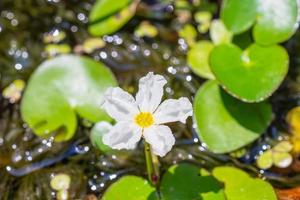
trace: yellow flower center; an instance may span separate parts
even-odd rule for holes
[[[142,112],[138,114],[137,114],[134,119],[135,123],[141,127],[144,128],[148,127],[152,125],[153,125],[154,121],[153,115],[151,113],[147,112]]]

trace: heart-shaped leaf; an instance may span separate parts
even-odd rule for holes
[[[64,141],[70,139],[75,133],[77,121],[76,114],[93,122],[110,119],[105,112],[100,109],[103,94],[107,88],[116,85],[116,81],[111,71],[102,64],[85,57],[70,55],[65,55],[48,60],[41,64],[33,74],[30,79],[22,100],[21,110],[23,119],[34,131],[38,135],[46,138],[54,135],[56,141]]]
[[[218,167],[213,170],[213,174],[217,179],[225,184],[225,194],[227,200],[277,200],[275,192],[271,185],[267,182],[260,179],[256,179],[252,178],[246,173],[239,169],[232,167],[227,167]]]
[[[209,62],[209,56],[214,46],[210,41],[206,41],[204,40],[195,44],[189,51],[187,57],[188,64],[192,67],[191,68],[195,73],[201,77],[209,79],[214,79],[214,75],[212,73],[210,69]]]
[[[279,86],[283,80],[288,70],[289,57],[285,49],[277,45],[262,47],[256,44],[252,45],[244,51],[243,51],[238,47],[232,44],[223,44],[214,48],[210,56],[210,63],[211,69],[216,78],[227,91],[234,96],[246,102],[256,102],[264,100],[272,94]]]
[[[150,199],[151,194],[155,192],[155,188],[150,185],[148,181],[140,177],[134,176],[129,176],[129,175],[121,178],[111,185],[106,191],[101,199],[104,200],[119,200],[123,199],[134,200],[145,200]],[[151,196],[152,197],[151,199],[156,199]]]
[[[298,13],[297,0],[260,0],[257,10],[257,22],[253,30],[253,35],[256,42],[260,44],[267,45],[278,43],[282,42],[290,38],[297,29],[297,19]]]
[[[256,103],[251,103],[251,104],[242,102],[228,94],[218,86],[217,81],[208,81],[200,88],[196,95],[194,102],[194,118],[197,125],[197,129],[201,140],[206,144],[208,149],[216,153],[227,153],[238,149],[250,143],[259,137],[266,129],[272,117],[271,108],[266,102]]]
[[[98,0],[93,7],[90,13],[89,18],[90,23],[89,27],[89,31],[91,35],[98,36],[102,36],[106,34],[110,34],[115,32],[123,26],[134,16],[136,8],[138,1],[136,0]]]
[[[295,32],[297,25],[298,8],[297,4],[297,0],[242,0],[244,1],[236,0],[224,0],[223,3],[221,13],[221,17],[227,27],[231,31],[236,34],[243,32],[247,30],[254,24],[253,34],[254,38],[257,43],[265,45],[269,45],[279,43],[284,41],[288,39]]]
[[[210,200],[214,199],[221,200],[225,200],[224,193],[218,181],[213,177],[201,170],[197,167],[189,164],[181,164],[179,165],[175,165],[169,168],[167,172],[163,176],[161,184],[161,195],[164,200],[186,200],[190,199],[197,200]]]
[[[257,1],[259,0],[224,0],[223,3],[221,13],[221,18],[224,23],[229,30],[236,34],[243,32],[247,30],[252,26],[255,21],[257,14],[256,10],[258,2]]]

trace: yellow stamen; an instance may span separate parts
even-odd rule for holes
[[[138,114],[137,114],[134,119],[135,123],[141,127],[144,128],[148,127],[152,125],[153,125],[154,121],[154,119],[151,113],[147,112],[142,112]]]

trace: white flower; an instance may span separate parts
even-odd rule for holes
[[[131,95],[118,87],[108,89],[105,93],[102,107],[110,116],[116,120],[116,124],[108,133],[103,136],[103,143],[115,149],[133,149],[141,138],[143,137],[151,146],[153,153],[162,157],[163,156],[170,151],[175,142],[175,139],[169,127],[161,124],[178,121],[185,123],[187,117],[192,116],[192,105],[188,99],[184,97],[177,99],[169,99],[161,103],[161,101],[163,94],[163,88],[167,81],[162,75],[154,75],[152,71],[145,76],[141,78],[139,82],[139,90],[135,98]]]

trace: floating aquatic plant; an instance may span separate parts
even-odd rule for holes
[[[7,87],[3,90],[2,94],[4,98],[9,99],[10,103],[15,103],[20,100],[21,96],[22,96],[22,92],[25,87],[25,82],[23,80],[19,79],[18,79],[16,80],[15,80]]]
[[[92,60],[86,57],[71,55],[64,55],[46,61],[40,65],[30,79],[22,101],[21,110],[23,118],[39,137],[48,138],[53,135],[56,141],[65,141],[71,139],[75,133],[77,125],[77,115],[93,122],[110,119],[100,107],[103,99],[103,92],[109,87],[116,85],[116,80],[110,70],[103,64]]]
[[[291,154],[289,153],[293,148],[292,144],[291,144],[287,141],[283,141],[279,143],[272,148],[264,152],[260,155],[258,156],[257,160],[257,164],[259,168],[264,169],[268,169],[272,167],[274,165],[277,167],[281,168],[285,168],[289,166],[292,163],[293,159]]]

